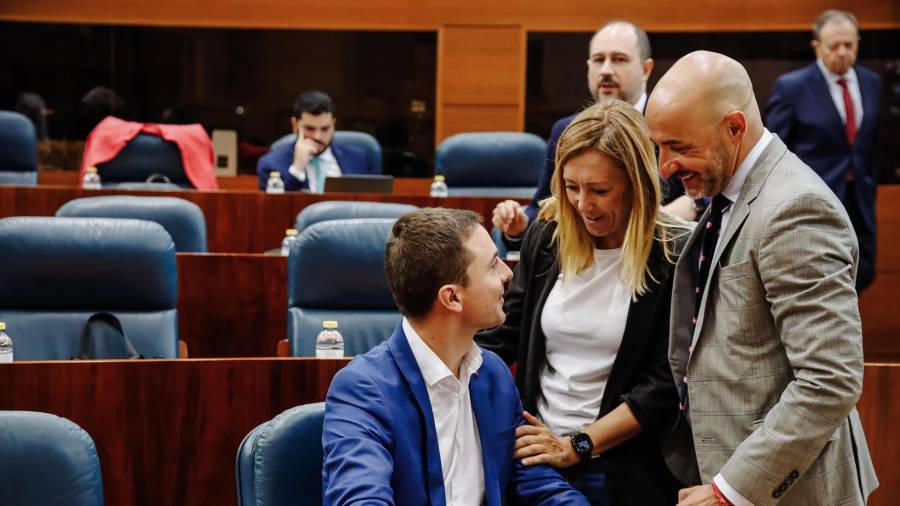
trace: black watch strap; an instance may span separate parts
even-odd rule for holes
[[[593,444],[590,436],[584,433],[576,433],[569,436],[573,447],[582,462],[589,460],[592,456]]]

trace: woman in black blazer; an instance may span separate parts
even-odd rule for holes
[[[663,463],[660,438],[673,425],[678,413],[678,397],[667,360],[669,312],[672,273],[682,239],[687,237],[688,226],[659,211],[661,192],[653,148],[642,116],[629,104],[611,99],[588,108],[576,117],[559,139],[551,197],[542,203],[540,214],[525,235],[521,255],[505,299],[506,321],[502,326],[477,334],[477,344],[500,355],[508,363],[517,363],[517,380],[529,424],[519,427],[515,456],[528,465],[549,462],[596,505],[675,505],[679,484]],[[553,426],[564,427],[576,424],[568,434],[554,432]]]

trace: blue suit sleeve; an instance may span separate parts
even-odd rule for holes
[[[270,166],[269,161],[269,157],[266,155],[260,157],[257,164],[257,169],[259,181],[259,190],[265,190],[267,185],[268,177],[269,173],[275,169]]]
[[[525,212],[528,217],[530,222],[534,221],[539,211],[539,202],[551,195],[550,185],[555,167],[556,148],[560,137],[562,133],[571,121],[572,117],[568,117],[556,122],[553,127],[551,133],[547,146],[547,151],[543,170],[531,203],[526,207]]]
[[[336,375],[327,395],[323,433],[323,486],[324,504],[341,506],[355,504],[394,505],[391,483],[393,460],[389,449],[393,444],[390,409],[379,387],[372,378],[356,368],[349,366]]]
[[[518,498],[520,504],[548,506],[553,505],[580,505],[589,506],[589,502],[581,493],[573,488],[555,469],[548,465],[538,465],[526,466],[522,464],[521,459],[514,459],[509,493]],[[521,401],[517,399],[516,420],[517,427],[526,423],[521,413],[523,409]]]
[[[791,138],[791,129],[793,122],[794,115],[793,106],[793,101],[788,92],[788,85],[783,78],[779,78],[775,83],[766,108],[766,123],[767,129],[776,134],[787,145],[789,149],[793,149],[793,141]]]

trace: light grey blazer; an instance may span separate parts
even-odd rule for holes
[[[857,240],[842,204],[817,175],[774,136],[748,175],[720,240],[701,304],[696,331],[691,333],[696,277],[691,251],[702,229],[697,227],[676,267],[672,304],[669,360],[677,385],[688,371],[689,421],[702,482],[707,483],[720,471],[727,482],[754,505],[861,505],[878,484],[855,405],[862,391],[863,361],[861,326],[854,284],[858,258]]]

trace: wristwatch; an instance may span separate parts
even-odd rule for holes
[[[590,436],[584,433],[576,433],[569,436],[573,447],[582,462],[589,460],[592,456],[593,444]]]

